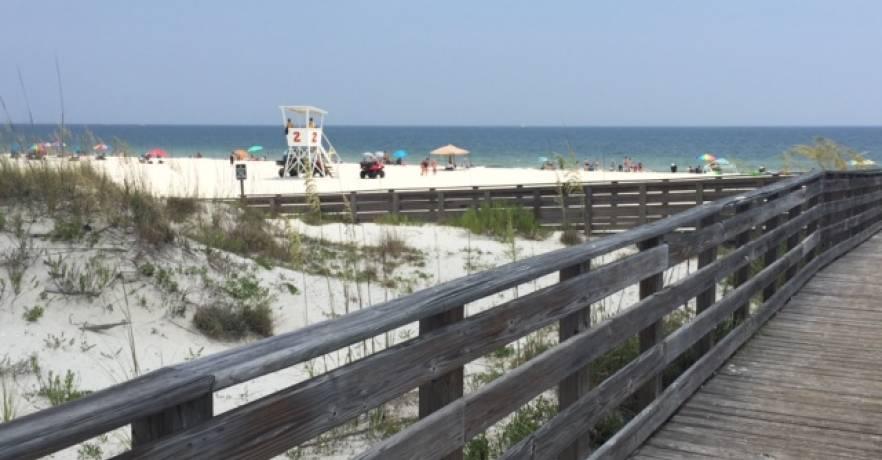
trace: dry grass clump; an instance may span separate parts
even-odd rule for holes
[[[165,201],[165,205],[169,218],[174,222],[180,223],[185,221],[202,210],[197,198],[193,197],[167,197]]]
[[[8,160],[0,160],[0,204],[25,207],[34,215],[49,215],[63,223],[52,237],[60,239],[78,239],[82,234],[81,230],[85,224],[99,221],[112,226],[131,228],[143,243],[158,246],[173,241],[174,233],[162,202],[139,185],[129,182],[119,185],[87,163],[52,163],[44,161],[15,162]]]
[[[262,286],[257,278],[252,273],[241,276],[232,276],[226,279],[223,284],[218,286],[210,303],[199,307],[194,314],[193,320],[194,326],[208,336],[216,339],[233,340],[242,338],[252,334],[263,337],[271,336],[274,332],[271,304],[274,299],[268,288]]]

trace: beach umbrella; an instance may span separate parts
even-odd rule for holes
[[[238,149],[232,152],[236,160],[241,161],[243,161],[249,159],[250,155],[249,155],[248,151],[242,149]]]
[[[466,155],[470,153],[469,151],[456,146],[452,144],[448,144],[448,145],[438,148],[430,152],[433,155],[449,156],[453,156]]]
[[[719,165],[729,165],[731,164],[727,159],[723,158],[719,158],[714,161]]]
[[[30,146],[29,151],[36,152],[43,151],[45,148],[45,146],[41,144],[34,144]]]
[[[105,152],[105,151],[109,150],[109,146],[106,144],[101,143],[94,146],[93,145],[93,150],[101,152]]]
[[[256,145],[251,147],[246,150],[250,153],[252,153],[259,152],[263,150],[263,147],[258,145]]]
[[[398,150],[393,153],[393,157],[398,159],[402,159],[408,156],[408,152],[404,150]]]
[[[165,158],[169,157],[169,154],[164,150],[160,148],[154,148],[147,152],[145,156],[147,158]]]
[[[706,153],[699,156],[698,159],[706,162],[715,161],[717,158],[713,155],[709,153]]]

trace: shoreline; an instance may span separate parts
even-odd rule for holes
[[[315,191],[321,193],[381,190],[506,186],[523,185],[543,185],[576,180],[580,182],[636,182],[648,180],[702,178],[715,175],[683,172],[634,172],[550,170],[527,168],[501,168],[480,166],[452,171],[439,170],[436,174],[420,175],[420,165],[387,165],[385,179],[359,179],[360,166],[355,163],[341,163],[335,165],[334,177],[315,177]],[[169,158],[160,163],[140,163],[137,158],[109,157],[102,161],[91,158],[81,159],[118,182],[128,181],[143,185],[150,191],[160,196],[190,196],[202,198],[235,198],[240,196],[240,185],[235,176],[235,169],[227,159],[199,158]],[[280,178],[274,161],[235,161],[236,165],[245,164],[247,173],[244,189],[246,195],[303,194],[307,192],[305,179],[290,177]],[[51,158],[49,164],[65,164],[66,160]],[[28,160],[16,160],[23,165]]]

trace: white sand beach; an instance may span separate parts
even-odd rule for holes
[[[511,185],[550,184],[568,180],[572,174],[580,181],[634,181],[656,179],[697,177],[697,174],[661,172],[630,172],[547,170],[520,168],[494,168],[482,167],[462,168],[452,171],[439,170],[421,177],[419,165],[386,165],[384,179],[359,179],[360,166],[354,162],[335,165],[333,177],[316,178],[317,192],[373,190]],[[235,177],[234,167],[227,160],[213,159],[177,158],[167,159],[162,163],[141,163],[133,158],[109,158],[105,161],[88,160],[119,181],[126,179],[140,181],[154,193],[164,196],[196,196],[206,198],[228,198],[240,196],[240,186]],[[275,161],[243,161],[235,164],[246,164],[247,176],[244,186],[245,194],[281,194],[304,193],[306,186],[304,179],[291,177],[280,178]]]

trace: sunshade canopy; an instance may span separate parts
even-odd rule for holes
[[[448,144],[448,145],[441,147],[430,152],[433,155],[442,155],[446,156],[455,155],[466,155],[470,153],[469,151],[456,146],[452,144]]]

